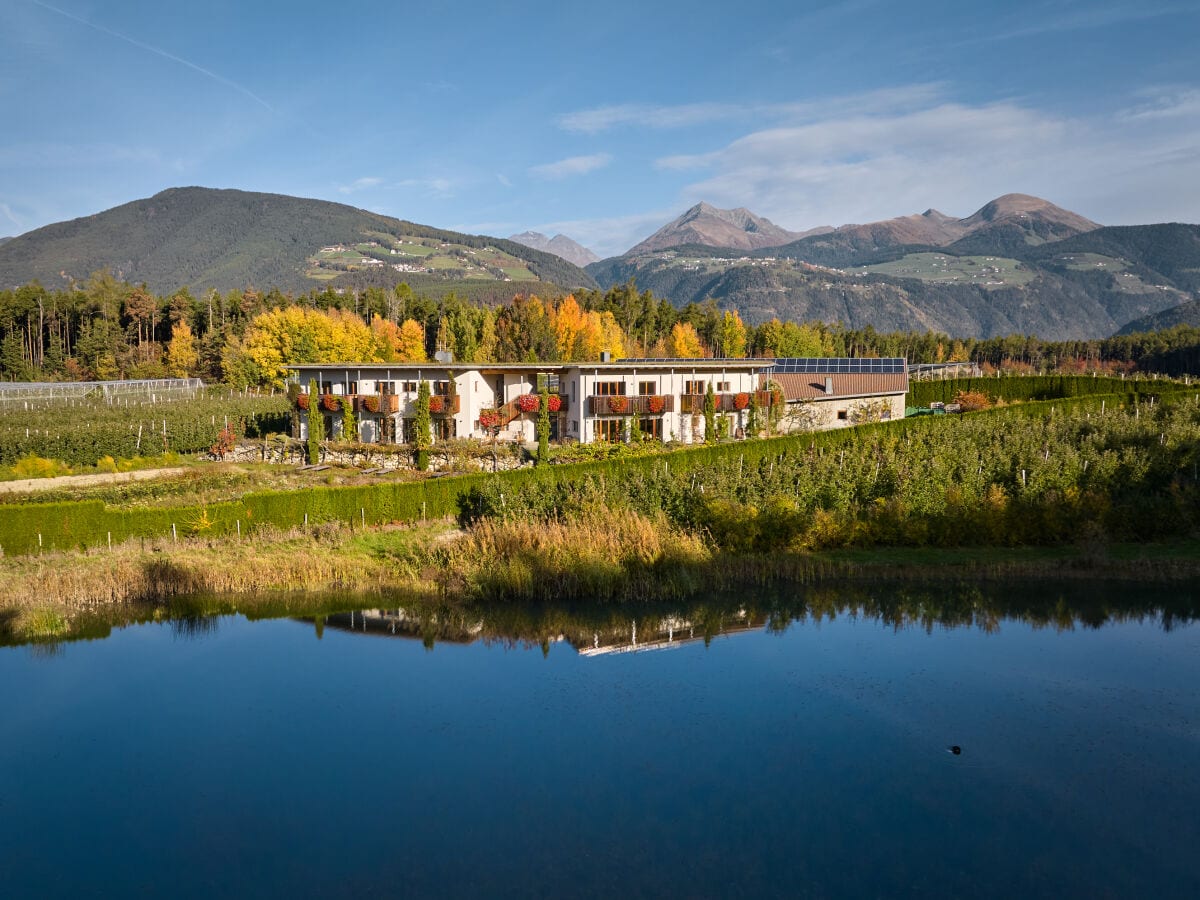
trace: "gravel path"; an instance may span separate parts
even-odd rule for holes
[[[181,467],[172,467],[121,472],[33,479],[0,482],[0,493],[28,493],[66,488],[83,487],[146,480],[185,473],[188,469]]]

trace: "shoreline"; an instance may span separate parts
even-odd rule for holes
[[[305,532],[275,533],[244,540],[210,539],[147,543],[131,541],[108,550],[57,552],[34,556],[0,558],[0,630],[21,641],[46,641],[71,634],[72,622],[126,610],[135,618],[154,618],[177,602],[200,596],[213,598],[217,606],[249,612],[269,607],[299,614],[321,607],[320,595],[354,596],[368,604],[373,600],[450,603],[568,602],[632,608],[656,603],[690,601],[723,591],[772,590],[788,586],[815,588],[893,584],[951,587],[1036,580],[1067,584],[1093,581],[1143,586],[1200,583],[1200,540],[1103,546],[911,548],[895,547],[814,552],[722,553],[695,541],[679,552],[637,548],[633,555],[593,570],[568,552],[556,555],[542,547],[516,548],[511,555],[493,554],[469,572],[458,555],[473,539],[447,520],[414,526],[361,531],[326,525]],[[527,557],[536,557],[540,566],[504,580]]]

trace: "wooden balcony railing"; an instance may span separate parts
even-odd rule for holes
[[[430,396],[430,412],[434,415],[451,415],[459,413],[461,409],[461,398],[458,394],[448,395],[435,394]]]
[[[380,395],[356,395],[354,405],[355,411],[361,413],[396,414],[399,410],[399,397],[395,394],[382,394]]]
[[[499,408],[500,419],[499,423],[500,427],[505,427],[522,414],[527,412],[532,415],[537,414],[537,408],[528,411],[521,408],[522,397],[531,396],[535,398],[540,396],[535,393],[520,395]],[[551,415],[567,413],[569,404],[568,397],[560,394],[551,394],[551,403],[557,398],[559,409],[551,409]]]
[[[658,415],[674,411],[675,399],[673,395],[640,395],[636,396],[614,395],[597,395],[588,397],[589,416],[616,415]]]
[[[734,393],[714,394],[715,412],[735,412],[749,408],[751,397],[755,398],[758,409],[764,409],[770,407],[775,401],[775,395],[770,391],[761,391]],[[681,396],[681,412],[688,414],[704,414],[705,394],[690,394]]]

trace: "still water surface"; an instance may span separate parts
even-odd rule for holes
[[[832,620],[764,621],[732,610],[700,641],[688,614],[616,624],[543,645],[458,633],[454,641],[421,638],[392,614],[338,616],[326,621],[220,619],[126,627],[102,641],[0,649],[0,680],[5,700],[0,761],[0,894],[10,897],[149,894],[179,896],[959,896],[1200,897],[1200,627],[1183,622],[1166,629],[1156,613],[1064,629],[1001,618],[992,627],[897,627],[844,611]]]

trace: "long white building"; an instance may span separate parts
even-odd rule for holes
[[[759,411],[762,424],[774,405],[781,428],[828,427],[860,421],[864,400],[888,406],[885,418],[903,414],[907,377],[894,371],[857,373],[851,384],[836,369],[847,360],[803,361],[807,382],[797,380],[796,359],[626,359],[615,362],[530,364],[382,363],[305,364],[288,367],[300,393],[297,403],[311,414],[325,415],[325,434],[364,442],[411,443],[419,384],[430,384],[434,441],[461,438],[535,441],[540,387],[544,382],[550,393],[551,439],[583,442],[628,440],[634,429],[660,440],[690,443],[704,441],[704,399],[710,387],[715,396],[717,427],[730,436],[744,436],[751,423],[752,408]],[[353,404],[358,435],[341,436],[342,404]],[[829,407],[817,426],[794,413],[803,403],[805,411]],[[818,370],[824,363],[833,370],[829,383]],[[833,385],[853,388],[854,393],[830,393]],[[300,416],[300,437],[307,436],[307,416]],[[821,396],[810,396],[815,384],[822,388]],[[847,407],[844,415],[835,407],[839,402]]]

